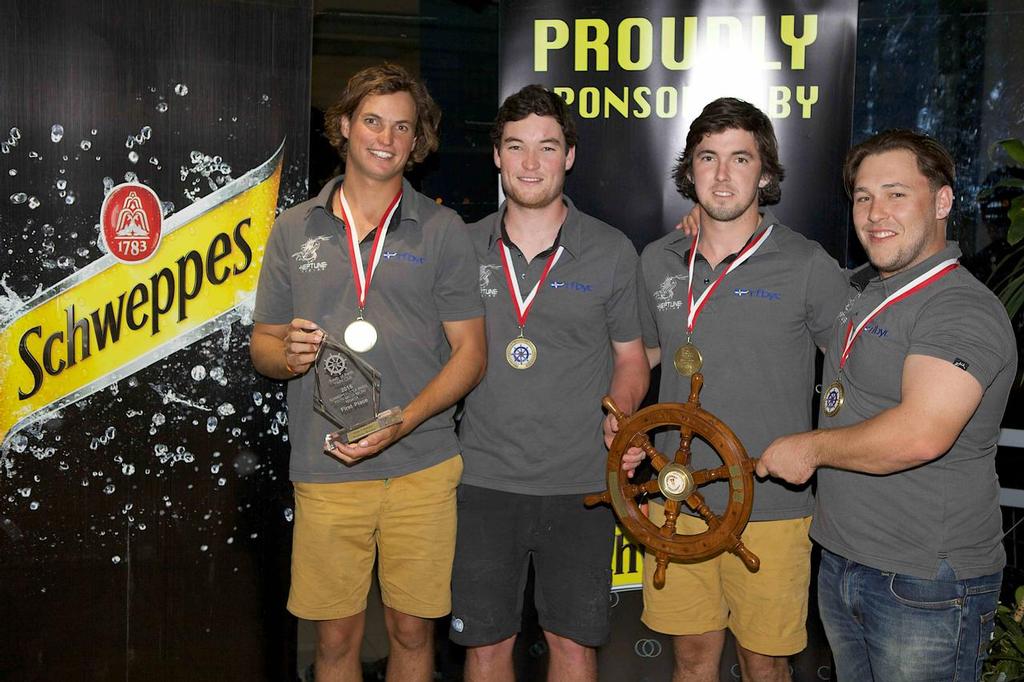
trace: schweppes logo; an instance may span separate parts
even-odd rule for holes
[[[268,160],[243,176],[170,217],[162,226],[148,202],[157,202],[147,189],[121,185],[104,201],[103,222],[112,225],[107,244],[111,252],[29,300],[0,330],[3,355],[0,359],[0,436],[3,446],[16,431],[151,364],[215,330],[236,308],[252,305],[266,241],[276,214],[284,144]]]

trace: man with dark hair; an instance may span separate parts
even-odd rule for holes
[[[511,95],[501,106],[493,130],[494,156],[506,198],[498,212],[469,227],[480,265],[479,289],[485,304],[489,348],[488,369],[482,382],[467,398],[460,434],[464,446],[465,470],[458,503],[459,525],[453,581],[452,640],[468,647],[464,678],[469,682],[514,681],[512,652],[521,621],[523,594],[532,557],[536,605],[549,650],[548,680],[564,682],[597,680],[595,647],[607,640],[614,518],[608,508],[586,509],[584,495],[603,490],[606,453],[602,439],[611,435],[611,425],[602,415],[601,398],[610,393],[621,408],[632,413],[646,393],[650,374],[641,341],[636,301],[636,251],[623,233],[579,211],[563,193],[565,175],[576,159],[574,123],[563,99],[536,84]]]
[[[346,160],[346,174],[329,182],[319,196],[281,213],[268,241],[258,288],[251,345],[252,362],[263,375],[289,381],[288,396],[291,449],[290,476],[295,488],[295,524],[289,611],[316,623],[317,641],[315,668],[317,680],[361,680],[359,657],[370,574],[377,559],[390,648],[387,678],[414,681],[433,679],[433,619],[450,612],[449,583],[455,536],[455,490],[462,468],[453,422],[453,406],[482,376],[486,359],[483,313],[476,287],[477,269],[468,233],[456,214],[415,191],[403,177],[404,170],[436,149],[439,110],[422,86],[398,66],[384,65],[357,73],[327,118],[332,140]],[[324,438],[337,428],[313,410],[315,378],[310,369],[325,335],[343,342],[380,373],[382,406],[401,405],[404,420],[349,444]]]
[[[818,587],[819,605],[840,680],[978,680],[990,637],[1005,562],[995,458],[1000,424],[1016,369],[1017,351],[1010,323],[998,299],[956,262],[960,254],[956,243],[944,240],[953,198],[954,163],[948,152],[932,138],[917,132],[897,130],[878,134],[850,150],[844,170],[857,235],[871,262],[853,272],[847,302],[835,322],[826,358],[819,430],[779,438],[763,453],[757,471],[800,485],[817,471],[818,498],[811,535],[823,548]]]
[[[795,427],[811,427],[816,346],[823,346],[845,291],[845,280],[836,262],[818,245],[784,226],[764,205],[779,201],[783,171],[771,122],[761,111],[741,100],[725,98],[710,102],[692,124],[673,174],[680,193],[698,204],[700,230],[692,237],[674,231],[644,248],[640,270],[642,336],[652,368],[664,359],[659,396],[661,402],[686,402],[692,373],[700,370],[706,379],[700,398],[703,407],[727,423],[754,458],[776,437]],[[813,502],[811,491],[769,481],[756,483],[753,513],[741,540],[761,559],[760,572],[751,574],[737,556],[728,553],[699,564],[670,564],[664,589],[653,588],[654,556],[646,555],[643,622],[656,631],[674,635],[675,681],[717,681],[726,627],[735,635],[743,679],[763,681],[789,680],[788,656],[806,647],[806,622],[811,546],[807,534]],[[722,462],[706,443],[694,439],[691,463],[696,468],[714,468]],[[726,505],[727,483],[718,482],[700,488],[710,508],[720,516]],[[677,520],[678,532],[692,534],[707,531],[705,520],[683,513]],[[674,453],[679,445],[679,433],[662,432],[654,440],[659,452]],[[649,516],[658,524],[664,521],[664,506],[652,500]]]

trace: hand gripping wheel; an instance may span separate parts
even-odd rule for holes
[[[585,504],[590,506],[602,503],[610,504],[624,527],[657,558],[653,585],[659,589],[664,586],[667,566],[670,560],[688,563],[704,561],[726,551],[736,554],[752,573],[759,569],[760,561],[739,539],[751,513],[753,501],[753,473],[755,461],[748,457],[741,442],[725,423],[701,408],[698,396],[703,384],[703,376],[696,372],[691,379],[691,391],[687,403],[659,403],[640,410],[631,416],[625,416],[607,395],[602,404],[618,420],[619,430],[609,449],[606,472],[607,492],[586,497]],[[643,449],[659,476],[645,483],[633,483],[621,467],[622,456],[633,446]],[[691,470],[690,465],[691,443],[695,434],[707,441],[723,461],[723,465],[712,469]],[[721,517],[710,510],[698,489],[701,485],[720,480],[729,481],[728,505]],[[662,427],[679,428],[680,444],[672,460],[656,450],[648,432]],[[660,493],[666,498],[664,526],[658,527],[643,513],[636,498],[642,495]],[[684,503],[707,523],[708,530],[694,535],[676,534],[676,520]]]

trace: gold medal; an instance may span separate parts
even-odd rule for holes
[[[344,340],[346,345],[352,350],[360,353],[368,351],[373,348],[377,340],[377,332],[374,326],[366,320],[359,318],[348,325],[344,332]]]
[[[518,337],[509,342],[506,348],[506,359],[509,365],[515,369],[524,370],[529,368],[534,364],[537,354],[537,349],[534,343],[523,337]]]
[[[683,376],[690,376],[701,370],[703,363],[702,355],[696,346],[688,341],[677,349],[674,355],[674,365],[678,373]]]
[[[844,403],[844,386],[838,378],[828,386],[822,398],[823,410],[828,417],[834,417],[840,410]]]

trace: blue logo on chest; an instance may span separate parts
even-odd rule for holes
[[[592,291],[592,285],[573,281],[572,282],[558,281],[557,280],[552,282],[548,285],[554,289],[559,289],[564,288],[571,291],[584,292],[584,293]]]
[[[869,334],[882,338],[887,337],[888,333],[888,329],[873,323],[868,323],[863,329],[862,333]]]
[[[384,251],[381,255],[383,260],[388,261],[401,262],[405,262],[417,265],[423,265],[425,262],[425,258],[409,252],[398,252]]]
[[[770,301],[777,301],[781,300],[781,294],[777,292],[773,292],[762,288],[752,289],[742,288],[734,289],[733,294],[738,297],[747,297],[764,299]]]

